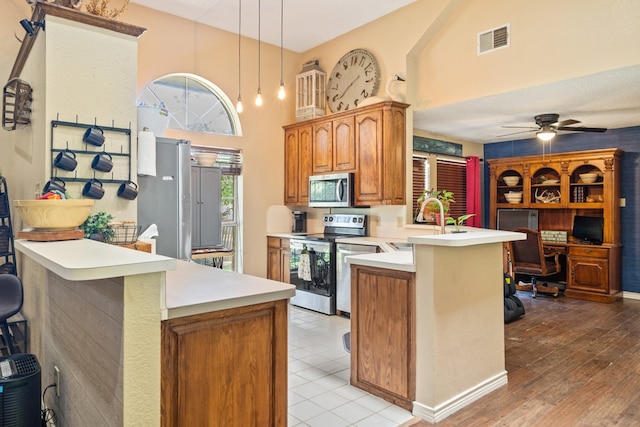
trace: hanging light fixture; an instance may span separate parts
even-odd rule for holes
[[[241,10],[241,6],[242,0],[239,0],[239,11],[238,42],[238,97],[236,106],[236,110],[239,114],[243,112],[243,106],[241,98]]]
[[[278,93],[278,98],[282,100],[285,99],[286,94],[285,93],[284,83],[283,76],[283,4],[284,0],[281,0],[281,56],[281,68],[280,85]]]
[[[554,138],[557,134],[555,130],[547,126],[543,126],[541,130],[536,133],[538,139],[539,139],[545,142],[549,141]]]
[[[262,1],[258,0],[258,84],[257,95],[255,101],[255,106],[261,106],[263,102],[262,100],[261,87],[260,83],[261,81],[260,75],[261,67],[261,33],[260,35],[261,27],[261,19],[260,15],[261,9],[261,2]]]

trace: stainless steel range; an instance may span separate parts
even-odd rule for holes
[[[324,233],[318,234],[311,234],[298,238],[290,240],[290,283],[296,285],[296,296],[291,299],[291,303],[298,306],[331,315],[336,313],[336,245],[335,240],[339,238],[360,237],[367,235],[367,226],[366,215],[342,214],[326,214],[323,218]]]

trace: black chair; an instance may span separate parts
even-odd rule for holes
[[[531,282],[527,284],[516,283],[516,289],[521,290],[532,290],[534,299],[538,292],[552,293],[555,298],[559,293],[559,288],[556,286],[549,287],[546,283],[542,284],[537,283],[536,277],[547,277],[561,272],[561,266],[559,260],[559,254],[556,252],[545,252],[542,244],[541,233],[527,228],[519,228],[513,231],[524,233],[527,235],[526,240],[512,241],[511,246],[512,250],[511,259],[513,266],[513,271],[515,275],[526,275],[531,276]]]
[[[12,335],[10,334],[7,320],[21,310],[23,303],[23,288],[21,280],[17,276],[10,274],[0,274],[0,331],[1,331],[10,354],[15,354],[15,350]]]

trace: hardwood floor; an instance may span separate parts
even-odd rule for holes
[[[640,426],[640,301],[620,300],[611,304],[596,303],[562,297],[539,296],[534,300],[529,293],[517,292],[518,297],[525,303],[526,315],[505,327],[506,368],[508,372],[508,384],[439,422],[438,426],[626,426]],[[424,421],[418,421],[410,426],[429,426]]]

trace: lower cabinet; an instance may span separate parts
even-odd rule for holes
[[[290,283],[290,277],[289,258],[290,254],[289,245],[289,239],[273,237],[267,237],[267,256],[267,277],[268,279],[280,281],[286,283]]]
[[[223,426],[287,426],[287,330],[288,326],[287,299],[272,302],[167,320],[162,323],[161,390],[162,427]]]
[[[415,354],[415,273],[355,265],[351,265],[351,384],[408,410],[412,410],[415,397]]]
[[[620,266],[618,262],[620,258],[620,246],[603,247],[583,246],[570,246],[567,255],[567,287],[565,291],[565,296],[600,302],[611,302],[620,297]]]

